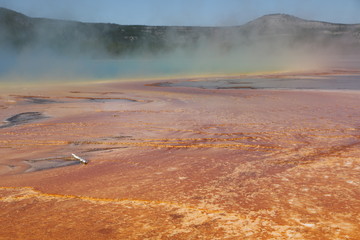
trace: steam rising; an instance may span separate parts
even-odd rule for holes
[[[313,70],[332,67],[339,63],[334,63],[332,59],[359,56],[359,52],[353,50],[359,48],[360,25],[340,25],[318,22],[305,21],[288,15],[272,15],[266,16],[239,27],[166,27],[124,26],[109,24],[92,24],[40,19],[32,19],[22,15],[17,15],[12,18],[11,29],[1,33],[0,80],[17,79],[59,79],[71,81],[82,78],[86,79],[113,78],[130,78],[169,77],[175,75],[208,75],[212,74],[221,75],[255,72],[290,70]],[[13,41],[7,41],[10,36]]]

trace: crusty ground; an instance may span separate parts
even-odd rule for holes
[[[0,98],[0,119],[6,119],[22,112],[39,112],[48,118],[0,129],[0,239],[355,239],[360,239],[360,127],[360,92],[277,90],[251,90],[237,89],[219,90],[161,87],[151,83],[138,82],[130,83],[76,84],[66,86],[2,90]],[[51,159],[71,160],[71,152],[90,161],[87,165],[58,166]],[[53,168],[47,169],[38,165],[45,159]]]

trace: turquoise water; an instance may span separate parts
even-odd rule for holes
[[[120,59],[108,60],[96,59],[92,60],[86,59],[76,59],[46,58],[39,60],[39,59],[32,61],[10,58],[8,58],[0,68],[0,80],[12,77],[25,78],[31,80],[35,80],[41,78],[59,78],[96,79],[144,77],[170,76],[176,74],[201,72],[205,73],[209,71],[205,69],[197,69],[186,63],[176,62],[171,60],[157,59]]]
[[[206,74],[211,75],[211,74],[224,75],[242,72],[249,72],[281,70],[280,66],[252,62],[234,58],[208,56],[209,57],[202,56],[179,54],[155,56],[146,56],[138,57],[132,56],[122,57],[121,59],[97,58],[74,56],[73,58],[57,56],[53,53],[42,51],[38,54],[34,54],[34,52],[15,54],[9,51],[2,51],[0,58],[0,82],[11,81],[14,79],[20,79],[20,81],[52,81],[56,80],[67,81],[86,81],[106,79],[150,78],[163,77],[172,78],[179,75],[186,76]],[[343,76],[332,76],[321,78],[289,78],[285,79],[271,78],[265,79],[259,78],[237,79],[229,79],[202,81],[187,81],[168,83],[168,86],[193,87],[211,89],[266,89],[270,88],[283,89],[335,89],[356,90],[360,90],[360,76]],[[345,65],[355,64],[359,63],[359,59],[350,59]],[[344,63],[335,62],[335,67]]]
[[[13,78],[32,80],[61,79],[68,80],[85,79],[133,78],[171,77],[178,75],[192,75],[213,74],[224,75],[233,73],[279,70],[276,66],[270,66],[251,63],[250,61],[241,61],[238,59],[223,57],[189,55],[181,54],[150,56],[129,56],[116,59],[83,57],[78,56],[68,57],[57,56],[52,53],[43,52],[38,54],[30,53],[13,54],[11,53],[0,55],[0,80],[6,81],[6,79]]]

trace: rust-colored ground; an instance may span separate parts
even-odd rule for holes
[[[32,112],[41,113],[44,118],[0,128],[0,239],[360,239],[360,92],[276,90],[211,90],[191,88],[160,87],[150,83],[139,82],[133,83],[81,84],[47,88],[3,89],[0,98],[0,119],[4,120],[17,114]],[[87,165],[75,164],[71,152],[90,161]],[[76,165],[58,167],[63,163],[71,163]]]

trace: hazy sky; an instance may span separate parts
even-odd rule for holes
[[[223,25],[237,25],[242,24],[266,14],[277,13],[282,13],[291,14],[303,18],[308,19],[342,23],[360,23],[360,0],[60,0],[0,0],[0,6],[12,9],[34,17],[41,17],[76,20],[88,22],[108,22],[122,24],[166,25],[200,25],[204,26]]]

